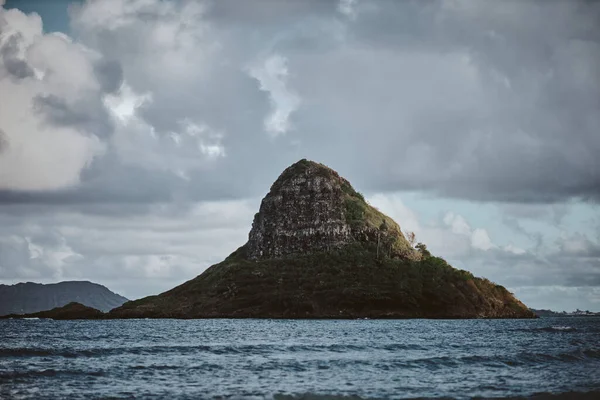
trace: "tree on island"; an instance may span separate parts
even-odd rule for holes
[[[427,258],[431,257],[431,253],[427,250],[427,246],[423,243],[418,243],[415,247],[419,252],[420,253],[422,258]]]

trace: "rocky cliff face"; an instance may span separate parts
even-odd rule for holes
[[[303,254],[334,250],[358,241],[378,241],[382,251],[400,257],[415,257],[415,252],[410,247],[396,223],[368,205],[360,194],[354,190],[348,181],[329,168],[321,164],[305,160],[301,160],[286,169],[274,183],[270,191],[262,201],[259,212],[255,216],[247,245],[247,254],[250,259],[271,258],[295,254]]]

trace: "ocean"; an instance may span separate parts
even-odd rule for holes
[[[444,397],[464,399],[476,397],[490,398],[525,397],[541,393],[566,393],[566,399],[583,392],[585,398],[600,398],[600,318],[559,317],[530,320],[174,320],[55,321],[51,320],[0,320],[0,399],[24,399],[163,398],[167,399],[240,398],[273,399],[314,398],[435,398]]]

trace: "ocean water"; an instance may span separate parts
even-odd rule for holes
[[[93,321],[0,320],[0,399],[86,398],[156,398],[179,399],[214,398],[250,398],[269,399],[342,397],[379,398],[449,397],[453,398],[530,396],[539,393],[563,393],[588,392],[585,398],[600,398],[600,318],[561,318],[529,320],[127,320]]]

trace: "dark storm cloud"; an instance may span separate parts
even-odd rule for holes
[[[72,11],[73,29],[82,42],[105,57],[94,69],[105,92],[115,92],[124,80],[138,93],[152,95],[137,111],[149,135],[136,139],[156,147],[164,135],[182,135],[181,121],[191,119],[221,133],[226,156],[197,165],[172,166],[189,146],[148,155],[153,167],[148,169],[148,161],[103,162],[98,159],[83,173],[80,186],[56,193],[14,194],[12,199],[34,198],[38,201],[155,202],[177,197],[195,200],[259,195],[285,166],[303,157],[319,160],[337,169],[363,191],[419,190],[439,195],[483,201],[560,202],[573,197],[597,202],[600,198],[600,114],[600,83],[597,78],[600,62],[599,2],[502,2],[484,6],[478,2],[428,2],[357,1],[348,15],[341,13],[339,1],[282,2],[265,0],[256,2],[154,3],[128,11],[127,17],[110,29],[86,19],[89,4]],[[262,66],[272,54],[286,59],[285,89],[298,95],[300,103],[289,115],[290,130],[274,138],[265,133],[264,120],[274,106],[271,90],[281,89],[277,71],[270,71],[271,87],[266,89],[249,71]],[[91,106],[67,105],[59,98],[43,98],[37,101],[52,123],[108,132],[113,129],[105,115]],[[105,157],[122,157],[111,143]],[[182,8],[193,16],[194,25],[184,18]],[[187,179],[178,178],[176,168],[182,169]],[[7,192],[1,198],[11,201]]]
[[[417,150],[428,162],[418,171],[411,169],[409,163],[396,162],[396,168],[373,181],[373,187],[392,186],[435,191],[439,194],[479,200],[502,200],[522,202],[554,202],[570,197],[589,198],[597,202],[600,191],[600,166],[594,154],[600,149],[598,131],[600,120],[594,110],[600,107],[599,79],[597,73],[600,64],[599,25],[599,3],[579,2],[564,3],[505,2],[486,7],[475,2],[463,2],[464,7],[434,7],[436,18],[433,32],[444,33],[434,41],[449,51],[464,48],[469,57],[469,63],[482,78],[483,103],[475,108],[461,96],[447,99],[459,106],[465,102],[465,108],[454,110],[444,107],[431,111],[414,123],[412,136],[396,134],[396,158],[411,160],[410,149]],[[392,10],[381,7],[375,14],[378,19],[384,13],[394,15]],[[427,16],[420,21],[432,20]]]

